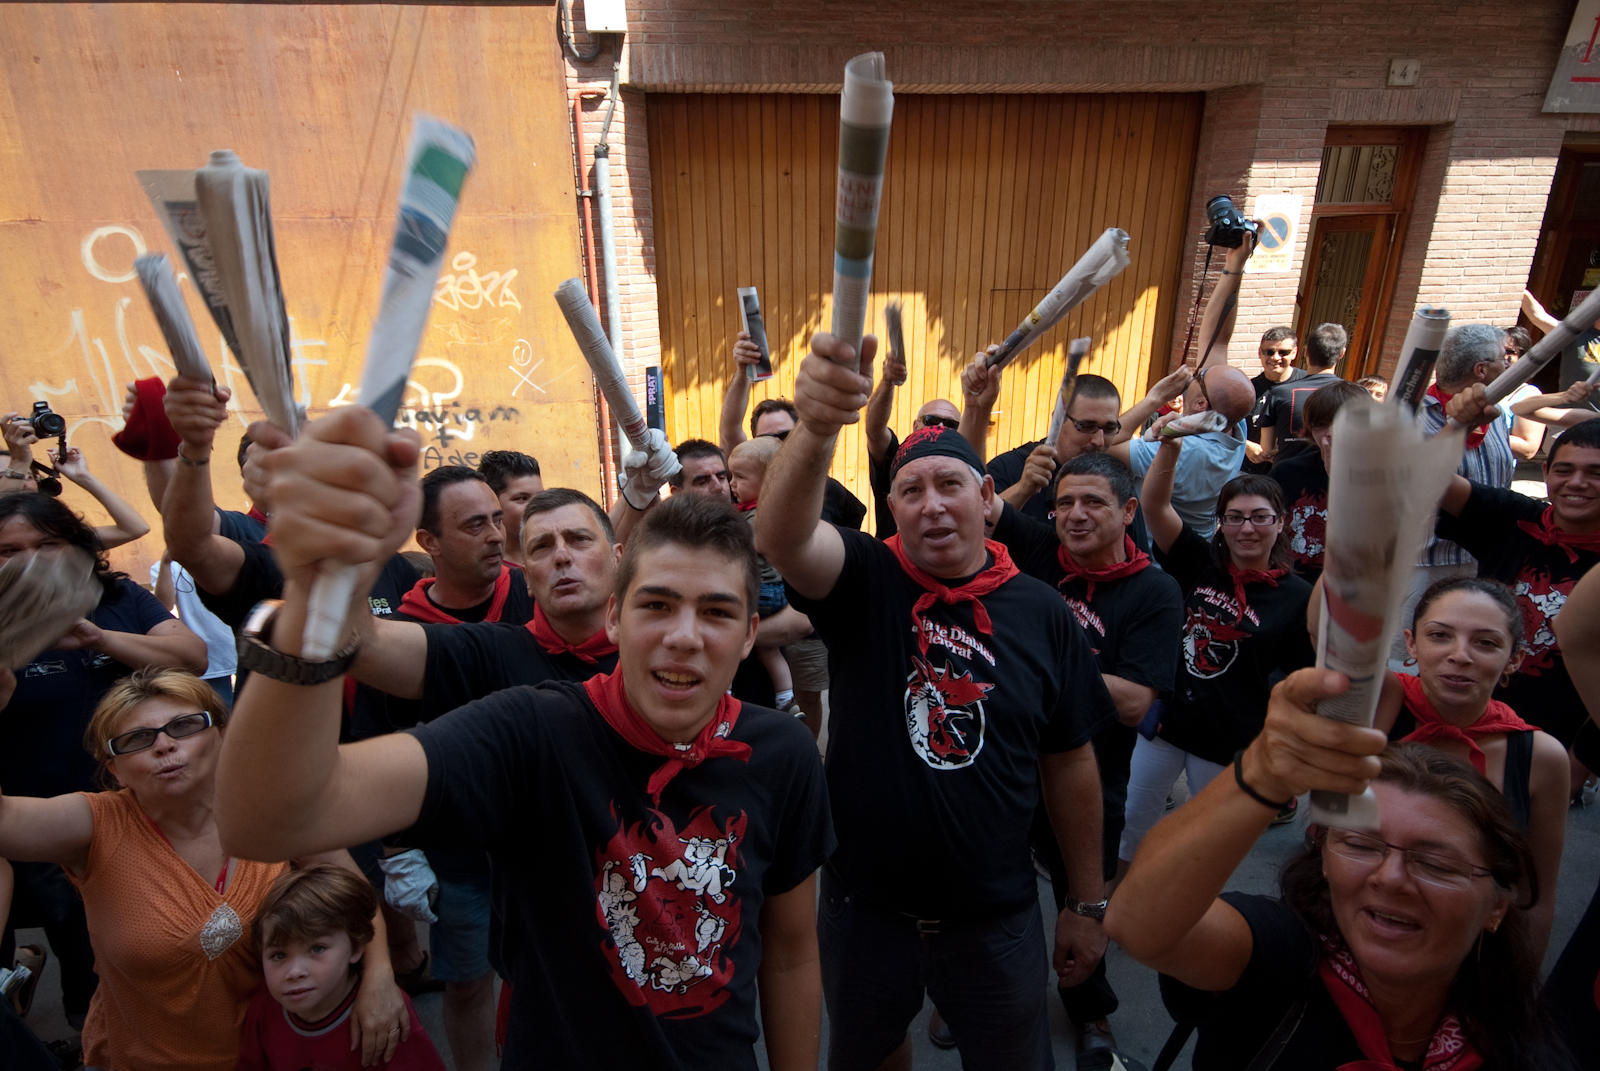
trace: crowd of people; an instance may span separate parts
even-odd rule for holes
[[[716,441],[651,442],[624,457],[616,505],[545,482],[534,457],[506,449],[417,477],[419,441],[353,406],[310,422],[297,440],[257,423],[233,459],[214,455],[228,390],[186,377],[130,385],[118,446],[141,461],[165,543],[148,588],[111,569],[106,550],[149,534],[139,515],[92,476],[78,448],[50,453],[58,474],[96,498],[113,523],[93,528],[46,482],[28,419],[3,418],[10,463],[0,489],[0,561],[68,545],[90,555],[103,593],[97,607],[22,669],[0,672],[0,897],[9,915],[0,960],[41,964],[45,948],[11,949],[16,928],[43,926],[89,1068],[353,1067],[526,1067],[755,1067],[758,1041],[778,1071],[818,1067],[826,1007],[829,1069],[909,1068],[912,1020],[931,998],[931,1038],[973,1068],[1053,1067],[1048,998],[1055,987],[1074,1028],[1079,1068],[1112,1067],[1118,997],[1105,969],[1109,939],[1158,973],[1173,1020],[1197,1031],[1196,1069],[1600,1067],[1600,892],[1545,981],[1568,806],[1598,771],[1595,661],[1565,656],[1600,640],[1600,426],[1584,383],[1491,408],[1483,390],[1529,342],[1525,333],[1472,323],[1449,331],[1418,421],[1469,427],[1464,455],[1418,563],[1371,729],[1315,716],[1349,681],[1314,666],[1336,414],[1389,386],[1339,375],[1349,338],[1340,325],[1266,331],[1254,381],[1225,360],[1249,245],[1231,251],[1198,326],[1204,350],[1130,404],[1100,375],[1077,376],[1057,436],[987,456],[1002,373],[975,354],[955,399],[919,399],[911,427],[891,428],[904,362],[817,334],[786,398],[750,404],[744,367],[761,353],[741,334]],[[1373,785],[1382,819],[1375,833],[1308,825],[1276,897],[1223,891],[1266,828],[1294,822],[1306,791],[1358,792]],[[301,642],[318,570],[338,561],[360,576],[332,657],[308,659]],[[0,1004],[0,1063],[19,1068],[70,1066],[79,1052],[41,1046],[23,1022],[36,978]],[[839,437],[864,431],[872,504],[829,477]],[[251,509],[217,509],[213,479],[235,463]],[[1510,490],[1517,462],[1543,455],[1545,500]],[[443,1040],[427,1037],[410,997],[442,990]],[[1165,435],[1178,415],[1210,411],[1217,430]],[[1055,899],[1052,926],[1039,909],[1042,873]]]

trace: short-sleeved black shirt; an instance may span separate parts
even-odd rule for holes
[[[1060,594],[1088,638],[1100,671],[1166,693],[1173,684],[1184,618],[1183,594],[1175,580],[1156,568],[1147,568],[1126,578],[1095,582],[1093,599],[1087,598],[1087,582],[1079,577],[1065,582],[1058,555],[1061,545],[1054,527],[1021,515],[1007,503],[993,538],[1007,547],[1019,569],[1053,587]]]
[[[225,537],[236,542],[259,542],[267,536],[267,524],[257,516],[244,512],[218,509],[219,533]]]
[[[1456,541],[1479,561],[1479,575],[1497,579],[1509,585],[1522,611],[1526,654],[1518,673],[1494,694],[1527,720],[1570,746],[1589,714],[1570,679],[1552,624],[1577,582],[1600,558],[1595,552],[1578,549],[1573,562],[1564,547],[1544,545],[1518,525],[1522,521],[1537,526],[1547,504],[1507,490],[1475,483],[1459,517],[1440,512],[1435,530],[1440,537]]]
[[[1185,592],[1186,619],[1182,639],[1183,657],[1158,730],[1162,738],[1177,747],[1214,763],[1226,764],[1259,733],[1265,717],[1273,674],[1310,666],[1315,661],[1304,619],[1312,585],[1291,573],[1279,579],[1276,587],[1258,581],[1247,586],[1248,606],[1241,616],[1230,573],[1213,563],[1211,545],[1185,525],[1169,551],[1157,557]]]
[[[219,594],[198,589],[201,601],[215,615],[236,632],[244,623],[253,607],[262,600],[282,598],[283,577],[268,545],[252,540],[236,540],[244,554],[244,561],[233,586],[228,592]],[[415,568],[397,553],[391,557],[376,580],[369,596],[369,606],[374,616],[386,617],[398,611],[403,595],[419,580]]]
[[[1303,1017],[1270,1071],[1329,1071],[1366,1059],[1320,978],[1314,973],[1321,953],[1320,942],[1294,912],[1278,898],[1227,891],[1221,898],[1243,916],[1252,934],[1252,958],[1235,987],[1217,994],[1205,994],[1164,977],[1161,991],[1170,1012],[1192,1017],[1196,1008],[1208,1009],[1199,1027],[1193,1062],[1194,1071],[1239,1071],[1249,1066],[1299,998],[1308,997]]]
[[[731,737],[752,749],[748,762],[724,755],[678,773],[653,807],[644,786],[664,760],[628,745],[591,705],[580,684],[556,683],[499,692],[413,730],[428,757],[428,786],[419,822],[403,838],[421,847],[448,846],[486,850],[493,861],[493,901],[502,925],[496,958],[508,970],[513,994],[504,1068],[754,1069],[761,906],[766,898],[788,892],[812,874],[833,847],[823,773],[814,742],[804,727],[785,714],[744,706]]]
[[[1023,445],[998,455],[989,462],[985,472],[994,479],[994,487],[997,494],[1009,488],[1021,479],[1027,458],[1034,448],[1042,444],[1043,440]],[[1024,517],[1054,525],[1055,505],[1051,494],[1052,485],[1048,484],[1026,502],[1020,512]],[[1127,533],[1141,550],[1150,551],[1150,540],[1141,507],[1136,506],[1133,522],[1128,526]]]
[[[898,452],[900,444],[897,434],[889,428],[889,445],[882,464],[868,456],[869,484],[872,491],[876,538],[884,541],[897,533],[898,529],[888,502],[888,495],[891,487],[890,470],[894,458]]]
[[[11,796],[48,796],[94,789],[95,762],[84,746],[84,733],[99,701],[115,683],[134,672],[132,667],[91,649],[50,649],[41,653],[16,673],[16,689],[0,716],[0,787]],[[141,635],[174,618],[154,596],[127,578],[116,580],[86,618],[103,630]]]
[[[867,507],[840,482],[830,477],[826,482],[822,515],[822,519],[834,524],[853,529],[859,530],[866,516]]]
[[[1255,404],[1248,420],[1248,431],[1249,441],[1260,442],[1260,429],[1263,425],[1261,418],[1267,392],[1281,383],[1289,383],[1306,378],[1307,374],[1302,368],[1291,368],[1287,379],[1280,381],[1269,380],[1264,372],[1256,375],[1251,381],[1255,396]]]
[[[1279,460],[1292,457],[1313,448],[1301,437],[1304,431],[1302,416],[1306,401],[1321,387],[1340,381],[1341,377],[1329,370],[1286,381],[1270,388],[1262,401],[1259,422],[1261,427],[1276,427],[1275,446]]]
[[[507,584],[506,598],[497,621],[522,626],[534,617],[534,602],[527,588],[525,575],[520,567],[507,563],[503,571]],[[423,581],[419,580],[412,590],[441,612],[457,619],[459,623],[485,623],[494,601],[494,595],[474,606],[462,609],[442,607],[427,594],[432,585],[423,586]],[[396,619],[423,622],[421,618],[414,617],[402,607],[396,613]]]
[[[1328,475],[1318,450],[1308,450],[1276,463],[1269,474],[1282,488],[1287,511],[1285,523],[1296,574],[1313,584],[1322,575],[1325,554],[1328,487]]]
[[[930,920],[993,916],[1029,903],[1038,895],[1028,847],[1028,829],[1040,795],[1037,760],[1040,752],[1062,752],[1085,744],[1115,712],[1083,635],[1058,595],[1034,578],[1019,574],[981,598],[995,631],[985,635],[975,625],[971,603],[935,604],[925,615],[928,652],[921,654],[910,611],[924,590],[905,574],[891,548],[859,533],[840,530],[846,559],[831,594],[816,600],[790,595],[797,608],[808,615],[829,648],[832,689],[828,777],[840,847],[831,860],[854,893],[868,902]]]

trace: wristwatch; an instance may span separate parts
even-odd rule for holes
[[[283,600],[262,600],[251,610],[241,631],[238,642],[238,663],[241,668],[281,682],[299,686],[313,686],[328,682],[344,674],[352,663],[359,646],[359,638],[352,639],[346,648],[324,661],[309,661],[282,653],[270,646],[271,628]]]
[[[1089,903],[1068,899],[1064,905],[1066,909],[1080,916],[1103,922],[1107,910],[1108,900]]]

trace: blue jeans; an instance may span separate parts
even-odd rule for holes
[[[908,917],[867,904],[848,894],[836,874],[824,867],[818,927],[825,1001],[830,1022],[829,1071],[872,1071],[901,1044],[927,993],[955,1036],[965,1071],[1050,1071],[1054,1068],[1046,1001],[1050,971],[1038,903],[992,918],[930,928]]]
[[[433,908],[439,921],[430,925],[431,974],[436,978],[447,983],[463,984],[474,981],[490,971],[489,952],[491,897],[490,880],[452,881],[439,876],[439,893]]]

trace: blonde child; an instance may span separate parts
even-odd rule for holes
[[[767,467],[783,444],[774,436],[758,436],[735,446],[728,458],[730,485],[738,510],[745,512],[752,528],[761,487]],[[758,646],[755,651],[771,677],[776,697],[774,707],[787,711],[794,702],[793,682],[789,665],[779,647]],[[777,571],[763,557],[760,561],[760,596],[757,613],[763,618],[776,614],[788,605],[783,580]]]

